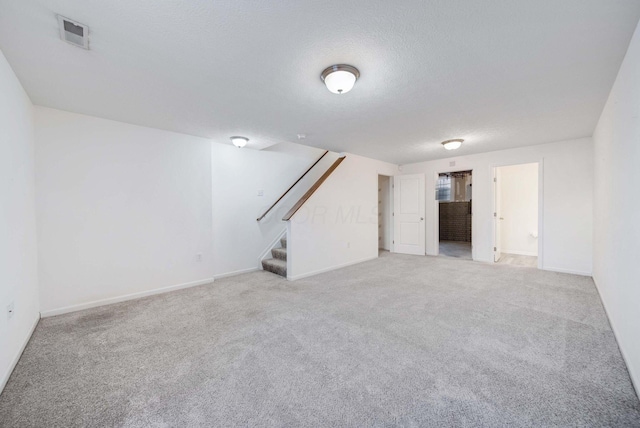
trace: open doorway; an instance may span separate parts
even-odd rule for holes
[[[439,245],[438,254],[444,256],[472,260],[472,170],[449,172],[438,174],[436,189],[436,198],[438,202],[438,221]]]
[[[378,246],[380,251],[391,251],[392,239],[392,230],[393,226],[392,221],[392,206],[393,202],[392,193],[392,177],[380,175],[378,177]]]
[[[538,267],[539,244],[538,240],[539,228],[539,211],[538,207],[539,197],[539,163],[529,163],[494,168],[494,180],[495,208],[494,212],[495,228],[494,262],[529,267]]]

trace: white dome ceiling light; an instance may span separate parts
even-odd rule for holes
[[[460,148],[462,144],[465,141],[462,139],[450,139],[452,140],[447,140],[442,142],[441,144],[443,145],[446,150],[454,150]]]
[[[325,69],[321,74],[321,78],[331,93],[342,94],[349,92],[353,87],[356,81],[360,76],[359,70],[350,65],[342,64],[333,65]]]
[[[248,138],[240,136],[234,136],[230,138],[234,146],[241,148],[245,147],[249,140]]]

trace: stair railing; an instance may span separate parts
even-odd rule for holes
[[[295,181],[268,209],[260,216],[257,219],[257,221],[261,221],[284,197],[315,167],[328,153],[329,151],[327,150]]]
[[[304,204],[311,196],[323,183],[327,179],[346,157],[344,156],[337,159],[329,168],[314,184],[301,198],[290,210],[282,219],[284,221],[290,220],[293,216]]]

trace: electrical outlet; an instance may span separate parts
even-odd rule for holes
[[[258,190],[257,195],[258,196],[264,196],[264,191],[262,190]]]
[[[202,253],[198,253],[197,255],[196,253],[196,260],[197,262],[201,262],[202,260]]]
[[[15,306],[13,301],[7,305],[7,319],[10,320],[13,316],[15,312]]]
[[[346,242],[346,248],[350,248],[350,242]]]

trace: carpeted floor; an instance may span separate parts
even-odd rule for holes
[[[42,320],[0,399],[0,423],[3,427],[150,426],[583,426],[640,426],[640,406],[591,278],[502,265],[483,264],[452,258],[407,256],[384,253],[379,259],[291,283],[271,273],[258,272],[220,280],[213,284]]]

